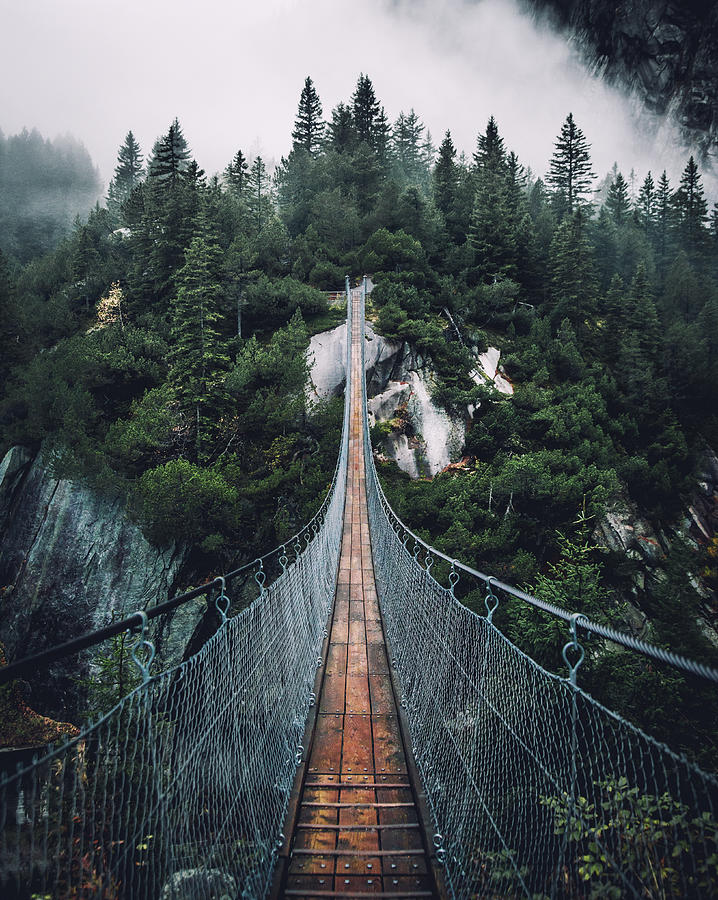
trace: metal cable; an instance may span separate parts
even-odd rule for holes
[[[427,543],[412,531],[396,514],[387,500],[378,477],[376,483],[376,491],[385,515],[393,524],[394,530],[403,534],[410,538],[433,558],[445,561],[455,570],[462,571],[474,579],[482,581],[486,586],[503,592],[566,622],[575,621],[586,633],[599,635],[615,643],[718,684],[718,670],[712,667],[594,621],[582,614],[574,611],[569,611],[532,595],[498,579],[470,567],[440,551]]]

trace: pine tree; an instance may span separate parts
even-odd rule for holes
[[[482,277],[489,280],[504,277],[512,277],[516,274],[517,232],[518,222],[516,216],[512,216],[509,198],[508,172],[503,139],[499,135],[497,124],[493,116],[487,122],[486,132],[478,136],[473,179],[475,189],[468,238],[475,255],[475,264]]]
[[[449,129],[447,131],[439,149],[439,155],[433,173],[433,193],[435,205],[447,220],[453,208],[456,198],[456,192],[458,184],[458,174],[456,162],[456,152]]]
[[[565,218],[557,230],[551,248],[549,263],[552,289],[550,314],[552,322],[557,325],[565,318],[569,318],[582,344],[588,337],[592,327],[596,303],[597,290],[593,257],[586,233],[583,212],[579,209],[570,217]]]
[[[606,202],[606,208],[615,225],[620,226],[624,225],[628,219],[630,211],[630,203],[628,186],[620,170],[616,175],[610,186]]]
[[[553,204],[559,218],[572,214],[576,209],[588,202],[586,198],[591,192],[591,184],[596,177],[591,168],[590,147],[582,131],[576,124],[570,112],[565,121],[555,144],[555,149],[550,165],[550,170],[547,180],[553,189]]]
[[[163,309],[177,291],[176,278],[184,263],[185,252],[195,232],[197,216],[200,210],[205,189],[204,173],[193,159],[179,123],[175,118],[166,135],[156,141],[150,161],[143,221],[144,241],[149,251],[142,280],[149,289],[144,301],[154,302]],[[131,292],[133,299],[138,299],[134,288]]]
[[[714,243],[718,244],[718,201],[714,205],[710,215],[710,232]]]
[[[400,182],[415,184],[419,184],[421,180],[422,170],[421,149],[424,126],[415,112],[412,108],[409,114],[400,113],[393,127],[392,134],[392,149]]]
[[[287,158],[282,158],[275,172],[275,183],[277,190],[277,200],[282,220],[288,228],[291,235],[295,236],[304,232],[312,219],[311,204],[317,192],[317,187],[315,175],[316,164],[312,157],[303,149],[293,149]]]
[[[378,159],[382,166],[386,166],[393,160],[392,145],[392,130],[384,108],[382,105],[374,121],[374,151]]]
[[[509,211],[506,181],[501,173],[495,173],[489,170],[479,175],[475,196],[468,237],[469,244],[473,251],[476,268],[485,281],[490,281],[512,276],[516,275],[516,256],[517,246],[515,225]]]
[[[487,122],[486,132],[477,136],[477,148],[473,156],[475,168],[478,171],[497,173],[505,170],[506,155],[503,138],[500,137],[497,124],[493,115]]]
[[[248,183],[247,202],[249,210],[250,220],[256,233],[260,233],[268,221],[272,211],[272,202],[269,177],[264,163],[261,156],[257,156],[249,172]]]
[[[225,180],[230,191],[237,199],[241,199],[247,188],[249,174],[249,168],[247,160],[241,150],[238,150],[235,156],[225,169],[224,174]]]
[[[657,197],[655,184],[651,172],[649,171],[640,189],[636,206],[636,210],[638,221],[644,232],[647,236],[651,235],[655,226]]]
[[[75,245],[71,260],[71,270],[74,283],[73,287],[77,297],[83,301],[85,309],[89,309],[90,303],[95,301],[101,288],[101,277],[102,259],[98,250],[96,238],[92,230],[88,225],[80,226],[78,218]]]
[[[701,182],[701,177],[693,156],[691,156],[685,168],[681,178],[680,185],[673,197],[673,207],[675,211],[677,223],[680,233],[683,238],[686,250],[693,256],[702,248],[705,238],[705,226],[708,215],[707,204]]]
[[[130,130],[118,152],[114,177],[109,185],[107,201],[108,210],[115,215],[119,213],[122,206],[136,186],[141,182],[144,174],[143,157],[139,145],[135,139],[133,134]]]
[[[301,95],[292,136],[294,149],[302,149],[312,156],[316,156],[321,150],[325,127],[322,117],[322,106],[311,78],[307,76]]]
[[[169,380],[192,432],[198,458],[205,458],[210,454],[212,438],[218,431],[220,418],[225,410],[226,399],[223,384],[229,365],[229,356],[219,328],[223,295],[220,277],[222,255],[214,232],[202,221],[199,232],[192,240],[186,252],[185,263],[178,275],[178,292],[171,305],[171,331],[172,339],[169,360]]]
[[[664,276],[667,263],[668,253],[670,249],[674,216],[670,184],[665,169],[659,179],[656,196],[656,247],[660,272]]]
[[[524,167],[520,163],[517,155],[512,150],[506,158],[506,170],[507,202],[510,214],[514,221],[518,221],[526,212],[526,173]]]
[[[431,132],[427,130],[426,135],[421,146],[421,160],[425,175],[430,176],[436,157],[437,149],[433,142]]]
[[[354,146],[357,136],[354,124],[354,117],[351,107],[343,103],[339,103],[332,112],[332,119],[329,125],[329,141],[331,146],[335,151],[340,152],[350,151]]]
[[[380,111],[380,106],[377,100],[371,80],[368,75],[361,73],[354,93],[352,97],[352,110],[354,127],[359,141],[367,143],[370,147],[374,148],[374,126]]]
[[[625,323],[628,329],[636,333],[640,349],[648,360],[657,361],[660,352],[661,338],[660,325],[654,298],[647,274],[645,265],[641,263],[637,269],[629,290],[625,319]]]
[[[166,135],[158,140],[155,144],[149,166],[149,174],[155,181],[169,183],[173,188],[187,169],[191,158],[191,154],[177,118],[175,118]]]
[[[18,304],[14,280],[11,275],[6,257],[0,248],[0,341],[3,348],[3,352],[0,358],[0,378],[3,384],[12,367],[23,359],[28,350],[27,334],[24,326],[22,305]]]
[[[701,374],[711,394],[718,379],[718,294],[714,293],[706,302],[698,317],[699,332],[702,336],[704,357],[701,369]]]
[[[597,220],[592,230],[592,241],[601,289],[606,289],[615,273],[624,274],[619,265],[619,242],[618,229],[605,204],[600,208]]]
[[[604,313],[601,332],[603,351],[610,365],[615,365],[618,355],[623,324],[626,300],[624,283],[620,275],[614,274],[603,302]]]

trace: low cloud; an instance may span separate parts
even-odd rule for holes
[[[35,126],[48,137],[69,131],[85,142],[106,181],[111,177],[118,147],[131,128],[146,154],[177,115],[199,164],[211,174],[222,170],[239,148],[262,153],[269,161],[289,152],[292,126],[303,81],[308,73],[314,79],[327,117],[337,102],[349,100],[360,71],[369,74],[391,120],[413,106],[437,142],[449,128],[458,147],[469,155],[490,114],[495,115],[507,143],[539,175],[546,171],[557,133],[570,110],[593,146],[594,169],[603,176],[616,161],[627,177],[633,166],[640,179],[650,167],[655,173],[667,168],[675,181],[688,157],[669,124],[661,132],[624,96],[587,73],[565,40],[521,12],[516,0],[265,0],[260,4],[208,0],[200,7],[188,0],[25,0],[7,5],[0,34],[0,126],[6,134]]]

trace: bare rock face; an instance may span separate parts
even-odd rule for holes
[[[718,532],[718,458],[712,449],[706,448],[697,485],[688,508],[689,520],[687,524],[690,532],[698,541],[710,542]]]
[[[346,381],[346,323],[331,330],[315,335],[311,338],[308,352],[311,365],[309,397],[313,399],[323,399],[342,395]],[[405,343],[387,340],[374,332],[371,324],[367,321],[365,331],[365,366],[368,395],[379,393],[385,389],[394,372],[416,360]]]
[[[394,422],[391,432],[384,436],[381,453],[397,462],[400,468],[414,478],[425,476],[432,477],[460,458],[465,438],[465,421],[449,415],[432,401],[431,394],[435,376],[429,363],[407,343],[388,340],[374,331],[367,322],[365,338],[365,365],[370,426],[380,422]],[[310,399],[338,396],[343,392],[345,383],[346,324],[314,336],[310,344],[311,376]],[[487,352],[477,356],[476,383],[493,385],[501,394],[513,394],[513,387],[502,373],[499,365],[500,351],[490,347]]]
[[[661,116],[670,115],[679,123],[687,145],[698,147],[703,162],[718,164],[718,5],[700,0],[645,0],[613,2],[605,0],[524,0],[525,5],[536,12],[550,13],[571,38],[589,65],[598,70],[610,81],[623,87],[639,99],[647,109]]]
[[[648,565],[655,565],[665,554],[670,547],[662,534],[656,533],[652,526],[640,513],[636,505],[625,496],[619,496],[612,501],[593,532],[597,544],[633,559],[639,560]]]
[[[186,551],[176,546],[156,548],[147,541],[138,527],[126,518],[123,501],[100,494],[79,483],[53,477],[39,458],[33,459],[23,448],[12,448],[0,466],[0,584],[3,590],[0,611],[0,634],[9,660],[31,655],[165,599],[172,593]],[[73,679],[87,677],[92,658],[92,650],[56,663],[31,686],[30,700],[36,708],[57,717],[76,715],[77,684]],[[157,633],[159,664],[164,665],[180,660],[201,610],[196,608],[193,615],[184,609],[181,616],[195,620],[181,622],[181,637],[171,621],[159,624]]]

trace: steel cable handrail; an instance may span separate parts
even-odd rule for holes
[[[569,611],[471,567],[444,553],[426,542],[407,526],[396,513],[387,500],[375,467],[369,434],[368,411],[366,396],[366,380],[364,374],[364,403],[366,458],[383,509],[393,529],[411,539],[428,554],[449,564],[453,571],[460,571],[484,583],[489,590],[498,590],[547,613],[585,631],[589,635],[598,635],[619,645],[712,682],[718,684],[718,669],[620,631],[610,626],[595,622],[581,612]],[[362,325],[364,320],[364,306],[367,284],[363,284]]]
[[[262,570],[266,562],[301,544],[304,539],[322,523],[335,491],[342,461],[341,447],[348,438],[349,405],[345,403],[340,446],[331,482],[320,507],[311,519],[294,535],[261,556],[245,564],[179,595],[98,629],[93,630],[64,643],[13,662],[0,668],[0,686],[28,673],[100,643],[112,637],[142,626],[145,622],[170,612],[193,599],[206,594],[214,588],[224,589],[225,585],[238,577],[255,569]],[[346,281],[347,311],[347,336],[350,332],[352,317],[349,288],[349,277]],[[350,369],[350,342],[347,338],[345,363],[348,380]]]

